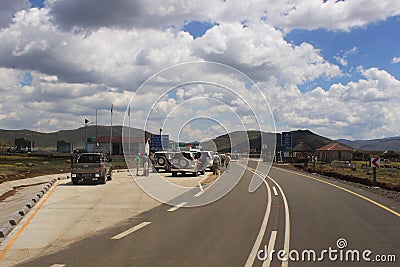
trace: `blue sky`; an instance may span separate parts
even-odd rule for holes
[[[205,22],[195,20],[185,23],[182,29],[183,31],[188,32],[194,37],[192,38],[197,38],[203,36],[206,32],[209,28],[210,29],[216,25],[218,25],[217,23]]]
[[[345,84],[353,80],[357,80],[362,77],[356,68],[360,66],[367,68],[375,67],[389,71],[395,78],[400,78],[400,63],[392,63],[393,57],[400,57],[400,17],[393,17],[383,21],[371,24],[367,26],[353,29],[350,31],[332,31],[324,29],[312,30],[294,30],[285,36],[285,40],[297,46],[304,42],[310,43],[317,49],[319,49],[323,57],[331,62],[338,63],[337,57],[345,58],[347,66],[340,65],[341,69],[344,75],[340,77],[330,78],[331,79],[321,78],[299,85],[300,88],[303,92],[311,90],[320,85],[325,91],[333,84],[340,83]],[[203,36],[207,30],[219,24],[208,22],[195,21],[186,22],[182,29],[190,34],[195,38]]]
[[[309,129],[319,134],[332,138],[364,139],[397,136],[400,131],[400,26],[400,0],[370,0],[366,6],[364,0],[340,1],[295,0],[269,1],[260,0],[240,1],[235,0],[202,2],[198,1],[130,0],[107,1],[83,0],[50,1],[38,0],[15,0],[5,2],[0,12],[0,124],[7,129],[29,129],[48,132],[79,127],[77,117],[92,119],[97,107],[101,125],[109,122],[109,107],[114,104],[114,124],[121,124],[131,96],[149,77],[162,70],[181,63],[197,61],[212,61],[225,64],[242,72],[255,81],[268,101],[274,116],[278,132],[299,129]],[[178,104],[177,95],[169,94],[159,101],[160,111],[171,110]],[[223,94],[219,96],[238,111],[238,116],[249,122],[243,108],[235,106],[237,102]],[[200,88],[191,92],[189,87],[184,99],[213,94]],[[148,102],[151,97],[143,96],[139,110],[131,110],[137,114],[144,114],[144,108],[154,105]],[[251,91],[253,87],[245,84],[240,93],[245,100],[254,97]],[[192,140],[202,140],[196,134],[203,131],[194,124],[192,131],[186,132]],[[222,82],[233,82],[223,73],[213,73]],[[225,128],[235,130],[235,126],[227,120]],[[225,112],[217,107],[209,107],[216,112]]]
[[[46,1],[42,0],[29,0],[29,1],[31,5],[31,7],[43,8],[44,6],[44,2]]]
[[[354,29],[348,32],[339,31],[315,30],[295,30],[289,33],[285,38],[288,42],[292,42],[296,45],[300,45],[303,41],[313,44],[316,48],[320,49],[323,57],[332,62],[336,62],[335,56],[342,56],[347,52],[356,47],[356,52],[350,53],[347,57],[348,66],[340,66],[345,75],[328,81],[323,79],[319,79],[303,86],[304,90],[309,89],[316,85],[321,86],[326,90],[333,83],[346,83],[352,80],[356,80],[360,78],[357,68],[359,66],[366,68],[376,67],[387,70],[395,77],[400,78],[400,64],[392,64],[392,58],[400,56],[400,24],[399,17],[394,17],[382,22],[374,23],[365,27]]]

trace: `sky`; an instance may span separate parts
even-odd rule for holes
[[[186,0],[119,0],[111,1],[81,0],[0,0],[0,129],[27,129],[46,132],[82,127],[85,117],[94,122],[97,108],[99,124],[110,125],[110,108],[113,103],[113,125],[125,124],[127,107],[132,106],[132,127],[145,124],[157,132],[160,127],[165,127],[164,134],[180,128],[184,140],[202,140],[230,131],[245,129],[257,129],[257,123],[263,120],[277,132],[301,129],[307,129],[333,139],[373,139],[400,135],[400,0],[288,0],[276,1],[254,0],[216,0],[212,1]],[[177,78],[200,77],[204,80],[217,82],[235,90],[228,91],[219,85],[195,84],[175,87]],[[214,62],[228,66],[215,69],[192,65],[181,65],[192,68],[174,67],[188,62]],[[179,73],[164,72],[169,68]],[[266,114],[261,120],[255,115]],[[165,91],[165,85],[173,89]]]

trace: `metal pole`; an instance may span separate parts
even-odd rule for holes
[[[98,136],[98,126],[97,128],[98,124],[98,111],[96,108],[96,129],[95,127],[96,131],[96,139]]]
[[[160,142],[161,150],[164,150],[162,142],[162,128],[160,128]]]
[[[112,123],[113,109],[113,105],[112,103],[111,110],[111,120],[110,120],[111,122],[110,125],[111,123],[110,127],[111,125],[110,130],[110,157],[112,154]]]
[[[85,150],[86,150],[87,135],[87,123],[85,123],[85,142],[84,140]]]
[[[373,184],[375,187],[377,183],[376,178],[377,172],[377,168],[375,167],[373,167]]]

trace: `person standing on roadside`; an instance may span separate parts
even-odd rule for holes
[[[216,153],[213,158],[213,166],[212,164],[213,175],[218,175],[218,173],[221,163],[220,157],[219,157],[218,153]]]
[[[137,170],[136,176],[139,176],[139,168],[141,159],[140,158],[140,154],[138,154],[135,159],[136,160]]]
[[[227,172],[229,173],[230,171],[230,165],[231,157],[229,153],[226,155],[225,161],[226,171]]]
[[[149,176],[149,158],[145,153],[143,156],[143,172],[142,176]]]

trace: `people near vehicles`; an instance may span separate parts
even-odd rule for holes
[[[143,154],[143,172],[142,176],[149,176],[149,156],[148,158],[147,154]]]
[[[141,160],[140,154],[138,154],[135,159],[136,160],[137,170],[136,175],[139,176],[139,168]]]
[[[219,154],[220,159],[221,163],[221,166],[224,166],[225,162],[225,156],[226,158],[225,154]]]
[[[226,172],[230,172],[230,165],[231,157],[229,153],[228,153],[225,158],[225,160]]]
[[[219,170],[221,165],[221,159],[217,152],[213,158],[213,166],[212,164],[213,175],[218,175]]]
[[[210,151],[200,151],[201,155],[199,159],[200,161],[200,170],[202,171],[206,171],[204,170],[208,169],[212,170],[213,160],[213,153]]]

